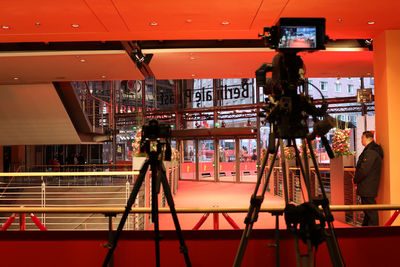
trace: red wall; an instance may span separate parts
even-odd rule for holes
[[[27,266],[54,267],[101,266],[107,251],[102,245],[107,242],[107,232],[100,231],[94,232],[49,232],[0,232],[0,266]],[[336,230],[343,256],[347,266],[393,266],[398,265],[398,245],[400,241],[400,227],[390,228],[349,228]],[[242,231],[236,230],[223,230],[217,231],[184,231],[184,237],[188,245],[192,266],[232,266],[241,237]],[[153,231],[128,231],[122,233],[120,241],[115,252],[114,266],[137,266],[141,267],[155,266]],[[254,230],[250,241],[248,245],[242,266],[275,266],[275,248],[268,247],[268,243],[273,243],[274,230]],[[186,266],[183,257],[179,252],[179,245],[174,231],[162,231],[164,239],[161,243],[161,266]],[[282,230],[283,241],[281,239],[281,266],[295,266],[295,259],[293,235]],[[317,258],[317,266],[331,266],[325,244],[318,249]]]

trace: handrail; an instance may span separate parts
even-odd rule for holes
[[[116,214],[125,212],[125,207],[0,207],[0,213],[105,213]],[[219,213],[223,212],[236,213],[241,213],[248,212],[248,207],[197,207],[199,208],[191,207],[180,208],[176,207],[176,213]],[[400,205],[378,204],[374,205],[331,205],[330,209],[335,212],[342,211],[351,211],[374,210],[396,210],[400,209]],[[261,207],[260,212],[282,212],[286,208],[283,206],[271,206],[267,207]],[[151,213],[152,209],[149,207],[139,207],[137,208],[132,208],[131,213]],[[170,213],[170,208],[159,208],[159,213]]]
[[[8,183],[4,188],[4,189],[0,195],[0,197],[2,197],[6,191],[8,187],[9,187],[13,180],[14,180],[15,176],[12,176],[12,177]],[[20,173],[19,172],[23,167],[23,165],[20,165],[17,170],[16,173]]]
[[[8,173],[0,173],[0,177],[6,177],[15,176],[24,177],[29,176],[33,177],[48,176],[105,176],[134,175],[138,175],[140,171],[111,171],[113,172],[107,171],[109,172],[30,172]]]

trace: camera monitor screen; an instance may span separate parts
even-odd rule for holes
[[[283,49],[287,48],[300,49],[315,49],[317,46],[317,30],[315,26],[280,26],[280,36],[278,46],[278,48]]]

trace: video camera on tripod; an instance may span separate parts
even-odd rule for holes
[[[263,117],[270,123],[273,129],[274,137],[287,139],[292,138],[306,138],[312,141],[317,136],[321,137],[322,142],[330,158],[334,157],[328,141],[324,136],[334,125],[334,119],[327,114],[328,103],[324,100],[324,96],[321,94],[323,101],[322,107],[317,107],[312,103],[312,99],[309,95],[305,94],[304,89],[306,81],[304,77],[305,71],[305,67],[301,58],[297,53],[303,51],[313,51],[325,49],[325,18],[281,18],[276,26],[268,28],[264,28],[264,32],[261,36],[265,41],[267,46],[280,52],[274,56],[272,63],[264,63],[256,72],[256,85],[263,88],[264,94],[268,96],[265,101],[264,113],[259,115]],[[309,133],[307,119],[311,115],[314,122],[314,129],[312,133]],[[266,78],[266,72],[272,72],[272,78]],[[274,147],[268,147],[272,153]],[[268,31],[269,35],[265,34]]]
[[[284,212],[288,230],[295,233],[296,241],[297,265],[301,266],[297,242],[299,237],[308,245],[308,254],[307,259],[303,259],[307,266],[313,266],[312,253],[312,247],[316,246],[325,241],[328,248],[333,266],[345,266],[336,238],[332,223],[333,219],[319,170],[318,165],[311,141],[319,136],[330,158],[335,157],[325,136],[334,125],[334,119],[327,114],[328,104],[320,91],[323,102],[320,107],[315,106],[312,99],[304,89],[306,84],[304,63],[297,53],[303,51],[311,52],[325,49],[325,18],[281,18],[275,27],[264,28],[264,33],[259,36],[264,39],[267,46],[279,52],[273,59],[272,64],[264,63],[256,72],[256,83],[258,87],[263,87],[264,94],[267,96],[263,110],[258,116],[265,117],[270,126],[270,133],[268,149],[261,166],[254,192],[251,198],[249,210],[245,220],[246,225],[234,263],[234,267],[240,267],[253,225],[257,221],[259,213],[279,149],[284,155],[284,144],[294,147],[297,162],[306,185],[309,201],[297,206],[289,203],[286,167],[285,159],[281,156],[281,165],[285,202],[286,206]],[[321,191],[321,196],[315,196],[311,189],[310,174],[310,168],[307,156],[309,150]],[[268,174],[260,195],[257,195],[270,154],[274,154],[268,169]],[[296,139],[301,139],[303,144],[303,159],[301,159],[299,151],[296,145]],[[314,122],[313,131],[309,132],[308,120],[310,116]],[[276,265],[279,266],[279,252],[277,247],[277,257]],[[267,72],[272,72],[272,78],[266,78]],[[328,231],[324,228],[328,224]]]

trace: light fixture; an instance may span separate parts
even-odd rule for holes
[[[36,22],[35,24],[36,26],[40,26],[41,25],[40,22]]]
[[[224,25],[228,25],[231,23],[228,21],[222,21],[221,24]]]
[[[106,75],[102,75],[101,78],[105,79],[106,77]]]
[[[339,22],[340,23],[344,20],[340,18],[336,20]]]
[[[80,63],[81,61],[83,63],[87,61],[84,59],[80,59]]]
[[[10,29],[10,26],[9,25],[2,25],[2,27],[1,25],[2,29],[8,29],[6,30]]]
[[[12,78],[15,80],[19,80],[19,78],[17,77]]]
[[[375,21],[368,21],[368,24],[371,25],[375,24]]]
[[[151,26],[158,26],[158,23],[154,21],[153,21],[148,24]]]
[[[194,56],[190,56],[190,60],[195,60],[196,58]]]
[[[74,28],[79,28],[81,26],[78,24],[72,24],[70,25]]]
[[[191,19],[187,19],[186,22],[187,23],[191,23],[193,21]]]
[[[195,74],[190,75],[193,77],[195,77]]]

